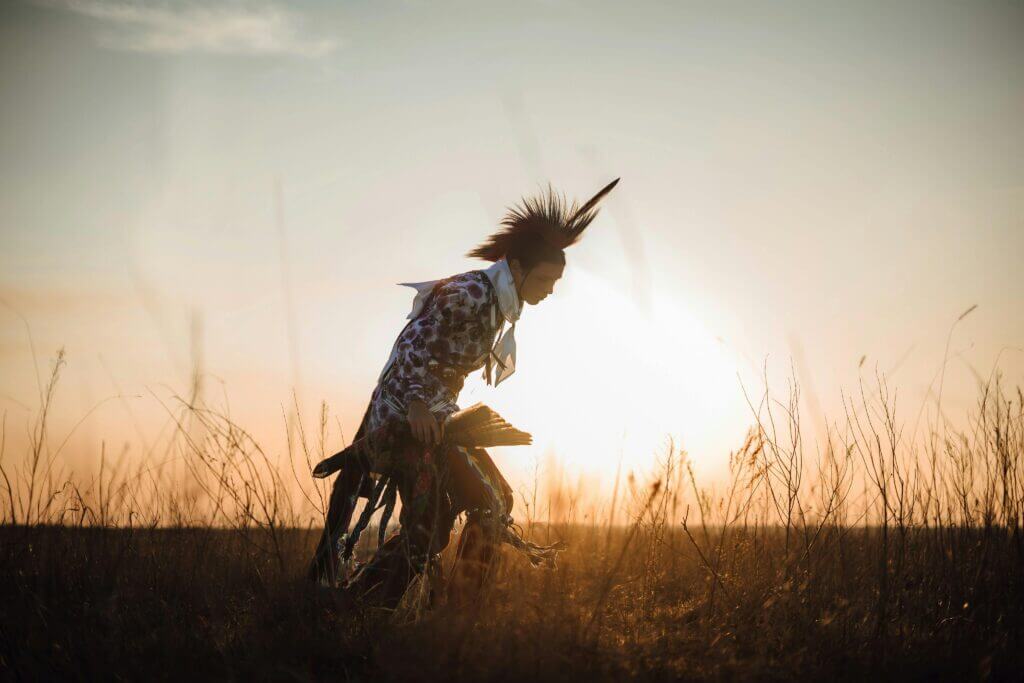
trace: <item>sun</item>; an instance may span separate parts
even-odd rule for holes
[[[483,400],[535,437],[530,456],[521,448],[495,449],[510,479],[532,475],[534,459],[552,453],[566,471],[609,489],[621,462],[622,472],[648,470],[672,439],[676,446],[686,449],[696,465],[715,470],[713,459],[725,460],[729,449],[743,433],[745,415],[731,353],[688,312],[684,298],[655,290],[650,311],[642,312],[624,292],[582,269],[570,266],[553,296],[537,307],[527,307],[516,331],[518,354],[516,374],[495,390],[476,381],[466,383],[462,404]]]

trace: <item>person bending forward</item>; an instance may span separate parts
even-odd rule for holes
[[[380,500],[389,516],[396,492],[402,502],[399,533],[384,542],[371,560],[356,571],[345,586],[361,600],[394,607],[414,578],[433,564],[447,544],[457,515],[466,511],[467,522],[460,539],[453,582],[455,597],[480,588],[498,542],[505,541],[527,554],[534,563],[553,560],[554,551],[525,542],[511,528],[512,491],[484,449],[469,449],[442,443],[445,418],[458,410],[456,400],[469,373],[483,368],[487,383],[497,385],[515,372],[515,328],[524,304],[537,304],[551,294],[565,267],[564,249],[575,242],[596,216],[597,202],[615,186],[617,179],[581,207],[567,204],[552,190],[524,201],[505,215],[500,229],[467,255],[493,262],[487,269],[469,271],[436,281],[408,284],[418,290],[407,325],[403,329],[379,378],[355,439],[370,435],[373,455],[341,470],[332,491],[325,527],[310,567],[310,579],[335,586],[340,566],[350,557],[356,540]],[[349,529],[358,496],[368,497],[367,509],[350,533]]]

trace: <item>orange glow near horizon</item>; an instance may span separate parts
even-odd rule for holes
[[[718,462],[741,439],[748,421],[740,394],[734,361],[703,325],[688,314],[686,300],[656,292],[650,311],[644,312],[628,296],[607,281],[570,264],[551,298],[538,306],[526,308],[518,327],[519,357],[516,375],[496,390],[483,386],[476,380],[467,384],[461,404],[484,400],[534,436],[533,452],[551,454],[568,475],[597,483],[602,490],[610,489],[621,461],[622,473],[648,471],[671,438],[677,447],[688,450],[697,470],[718,469]],[[522,476],[530,475],[520,449],[503,449],[500,462]]]

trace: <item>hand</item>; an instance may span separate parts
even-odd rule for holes
[[[411,401],[407,413],[407,420],[414,438],[425,444],[439,444],[443,438],[443,423],[439,423],[422,401]]]

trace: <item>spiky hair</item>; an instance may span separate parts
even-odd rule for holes
[[[467,256],[496,262],[504,257],[538,249],[560,251],[575,243],[598,214],[597,203],[615,187],[619,179],[615,179],[582,206],[573,201],[570,205],[565,198],[550,186],[537,195],[525,198],[517,205],[510,208],[500,223],[501,229],[490,236],[482,243],[469,252]]]

